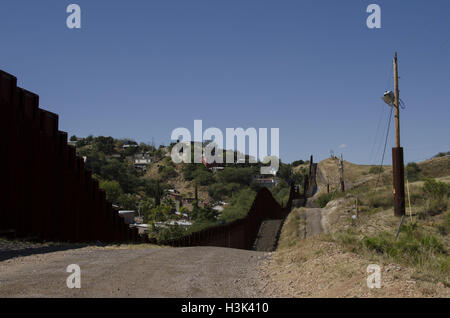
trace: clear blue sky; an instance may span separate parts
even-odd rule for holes
[[[299,0],[184,0],[132,1],[42,0],[38,1],[2,0],[0,4],[0,68],[18,77],[19,85],[40,95],[41,107],[60,114],[60,129],[79,136],[104,135],[120,138],[127,137],[144,142],[169,143],[171,131],[178,126],[193,129],[193,119],[202,119],[204,127],[255,127],[280,127],[280,153],[283,161],[306,159],[312,153],[318,160],[328,157],[330,149],[343,154],[345,159],[360,163],[374,163],[380,160],[389,109],[380,98],[385,90],[393,86],[391,75],[393,52],[399,51],[400,93],[407,107],[401,114],[402,144],[405,148],[405,161],[426,159],[438,152],[450,150],[450,0],[425,1]],[[66,27],[66,7],[71,3],[80,4],[82,11],[82,30],[71,30]],[[371,2],[381,5],[382,29],[368,29],[366,25],[366,8]],[[391,163],[391,149],[393,142],[393,124],[385,162]]]

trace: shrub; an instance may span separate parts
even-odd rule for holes
[[[203,170],[201,170],[197,172],[195,177],[194,179],[197,184],[205,186],[214,183],[214,178],[211,172],[209,171]]]
[[[284,204],[288,201],[290,192],[290,186],[283,180],[281,180],[276,186],[271,188],[270,190],[273,196],[281,206],[282,202]]]
[[[249,186],[252,182],[255,174],[255,170],[250,167],[243,168],[231,167],[226,167],[225,169],[217,173],[217,181],[224,183],[237,183],[243,185]]]
[[[163,243],[166,241],[182,237],[188,234],[187,230],[182,226],[181,226],[177,224],[156,230],[156,234],[155,236],[158,242],[159,243]]]
[[[369,170],[369,173],[374,174],[382,173],[384,171],[383,167],[377,166],[373,166],[375,167],[371,167]]]
[[[166,180],[170,178],[176,177],[177,175],[177,173],[173,166],[164,166],[160,169],[159,173],[160,177],[162,180]]]
[[[385,254],[391,256],[395,256],[396,254],[393,240],[390,234],[386,232],[381,232],[378,236],[372,237],[364,237],[363,241],[363,245],[370,250],[374,251],[379,254]]]
[[[420,216],[422,218],[424,218],[429,215],[430,216],[438,215],[447,209],[447,203],[445,200],[435,199],[427,199],[424,204],[423,209]]]
[[[316,201],[320,208],[324,208],[327,204],[329,201],[333,200],[334,196],[333,193],[328,193],[320,195]]]
[[[426,179],[424,185],[422,189],[425,197],[425,203],[420,217],[425,217],[428,215],[434,215],[439,214],[446,210],[448,206],[448,202],[447,198],[449,189],[448,185],[442,182],[436,181],[433,179]]]
[[[229,196],[235,193],[241,189],[242,187],[240,184],[236,183],[230,183],[226,184],[220,183],[214,183],[208,187],[208,193],[211,197],[212,198],[217,201],[222,200],[224,197]]]
[[[390,192],[386,191],[384,192],[376,192],[368,195],[368,204],[370,208],[379,208],[386,209],[391,207],[394,205],[394,201],[393,196]]]
[[[228,205],[224,209],[219,217],[220,220],[227,223],[244,217],[248,214],[254,200],[256,192],[249,188],[245,188],[238,193],[233,195],[230,199]]]
[[[411,162],[407,164],[405,168],[406,176],[409,182],[412,182],[420,180],[420,169],[416,162]]]
[[[344,232],[338,234],[338,238],[341,243],[348,248],[353,252],[355,252],[361,247],[361,243],[353,229],[350,228]]]
[[[304,161],[302,160],[297,160],[295,161],[294,161],[291,163],[292,167],[296,167],[302,164],[304,164]]]
[[[435,179],[426,179],[424,183],[423,189],[424,193],[434,199],[441,199],[445,197],[448,193],[449,188],[448,185],[442,182],[434,180]]]
[[[446,152],[440,152],[433,157],[433,158],[437,158],[446,156],[450,155],[450,151]]]

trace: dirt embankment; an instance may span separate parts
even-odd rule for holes
[[[443,284],[438,282],[425,281],[417,277],[415,268],[408,266],[372,258],[368,255],[354,253],[333,240],[330,234],[320,232],[329,230],[336,234],[344,224],[349,224],[351,211],[342,211],[341,206],[345,201],[342,199],[331,202],[325,209],[303,208],[294,210],[288,217],[282,230],[278,247],[271,257],[264,260],[259,268],[259,274],[264,285],[262,296],[267,297],[450,297],[450,289]],[[381,269],[381,288],[368,288],[367,283],[368,274],[367,267],[371,264],[378,264]]]

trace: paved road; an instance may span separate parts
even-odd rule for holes
[[[268,257],[268,253],[235,249],[212,247],[121,249],[110,249],[91,247],[82,248],[11,258],[0,261],[0,297],[258,297],[258,291],[256,287],[258,279],[256,270],[258,263]],[[81,269],[81,289],[69,289],[66,285],[66,280],[70,273],[66,273],[66,269],[69,264],[78,264]]]

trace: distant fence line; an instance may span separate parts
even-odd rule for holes
[[[0,194],[0,233],[12,232],[15,237],[24,237],[55,241],[84,242],[94,241],[113,242],[136,241],[139,237],[136,229],[130,229],[112,206],[106,199],[105,192],[99,188],[98,181],[92,178],[92,172],[85,168],[84,160],[76,155],[75,148],[67,144],[67,133],[58,130],[58,115],[39,108],[39,96],[16,86],[17,78],[0,70],[0,107],[1,111],[0,122],[1,148],[0,165],[3,171]]]
[[[256,195],[248,214],[244,218],[236,220],[228,224],[214,226],[191,234],[183,237],[162,242],[162,244],[176,247],[195,246],[214,246],[235,248],[244,249],[252,249],[254,243],[259,231],[259,229],[263,221],[269,219],[284,219],[291,210],[293,200],[301,200],[305,201],[304,195],[300,194],[295,186],[291,185],[289,198],[285,207],[281,207],[279,203],[274,199],[270,191],[266,188],[261,188]]]

